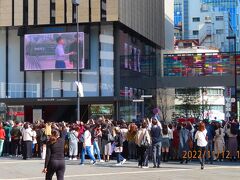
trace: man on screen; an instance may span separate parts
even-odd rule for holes
[[[74,42],[70,44],[69,50],[70,52],[74,52],[74,54],[69,56],[70,63],[73,64],[73,68],[76,69],[77,67],[77,44],[79,41],[79,67],[82,68],[84,67],[83,62],[83,40],[81,36],[80,35],[79,33],[79,38],[77,38],[77,34],[75,34],[74,38],[75,36],[75,38]]]
[[[57,45],[55,51],[55,59],[56,57],[55,68],[58,69],[66,69],[66,65],[65,63],[66,57],[67,57],[74,54],[76,53],[70,51],[70,53],[65,54],[64,49],[64,39],[60,36],[59,36],[56,41],[57,43]]]

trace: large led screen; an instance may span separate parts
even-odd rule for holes
[[[77,45],[79,40],[79,68],[84,70],[85,66],[84,45],[84,33],[80,31],[78,37],[76,32],[68,32],[66,33],[58,33],[32,34],[28,34],[24,36],[24,70],[39,70],[37,71],[44,70],[73,70],[77,68],[77,58],[78,60],[77,52],[78,54]]]

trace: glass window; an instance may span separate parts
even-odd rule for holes
[[[223,34],[224,32],[224,30],[222,29],[216,29],[216,34]]]
[[[199,31],[197,30],[193,30],[192,34],[193,32],[193,35],[199,35]]]
[[[199,22],[200,21],[200,17],[193,17],[192,20],[194,22]]]
[[[216,16],[216,21],[223,21],[224,17],[222,16]]]

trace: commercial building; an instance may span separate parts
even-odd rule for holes
[[[77,12],[71,0],[0,0],[0,101],[8,106],[8,115],[20,116],[27,121],[32,121],[41,118],[47,121],[76,121],[77,90],[75,83],[77,77],[74,62],[75,53],[73,44],[76,39],[76,20]],[[132,100],[146,94],[154,94],[156,89],[157,52],[165,46],[164,29],[165,22],[164,1],[154,0],[130,0],[81,0],[79,8],[80,35],[81,49],[80,53],[81,66],[80,79],[83,85],[84,97],[81,98],[81,120],[86,121],[89,117],[102,115],[129,120],[136,118],[136,114],[141,114],[141,104],[134,104]],[[64,57],[59,56],[59,52],[63,53]]]
[[[211,5],[205,4],[201,0],[189,1],[188,2],[184,1],[184,6],[182,6],[184,14],[183,15],[184,18],[182,23],[176,22],[176,23],[180,24],[175,27],[182,31],[183,37],[179,37],[180,33],[176,33],[176,39],[195,39],[199,41],[199,45],[202,46],[214,48],[221,50],[223,52],[229,51],[230,47],[230,42],[226,41],[226,37],[232,35],[233,31],[231,24],[231,19],[230,15],[228,11],[215,11]],[[182,13],[181,12],[178,7],[181,5],[177,4],[175,10],[178,11],[174,14]],[[178,20],[178,16],[176,15],[175,19]]]
[[[233,51],[233,42],[227,43],[227,41],[224,45],[223,39],[225,41],[227,36],[231,35],[231,36],[235,34],[237,38],[237,49],[239,49],[239,24],[240,20],[239,15],[239,0],[197,0],[193,1],[187,0],[175,0],[174,5],[174,21],[175,27],[182,29],[183,36],[182,39],[189,39],[194,38],[193,35],[196,36],[201,34],[205,35],[201,37],[199,37],[200,41],[205,41],[205,36],[207,37],[212,37],[207,39],[206,41],[208,45],[211,40],[211,44],[222,50],[227,51]],[[191,29],[196,25],[200,26],[196,29]],[[207,46],[205,42],[201,44]],[[204,22],[208,25],[203,25]]]

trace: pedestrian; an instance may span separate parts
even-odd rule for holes
[[[207,131],[205,127],[205,123],[200,121],[198,130],[195,135],[195,140],[197,140],[197,143],[199,155],[198,155],[200,162],[202,171],[204,169],[206,153],[206,147],[208,143],[207,140],[208,136],[207,138]]]
[[[182,125],[179,135],[179,141],[180,139],[179,148],[179,154],[178,154],[180,161],[181,164],[185,162],[188,163],[189,159],[188,156],[184,156],[184,154],[188,154],[189,148],[190,150],[188,142],[190,136],[190,132],[189,131],[186,127],[187,125],[186,123],[182,123]]]
[[[237,123],[233,121],[229,124],[230,126],[231,127],[227,128],[226,133],[228,136],[228,152],[229,150],[231,160],[232,160],[236,161],[237,159],[237,151],[238,149],[237,138],[239,126],[238,123]]]
[[[22,127],[21,127],[19,122],[17,121],[13,127],[11,131],[12,147],[11,145],[12,149],[12,155],[18,157],[21,153],[21,143],[20,145],[21,131]]]
[[[223,161],[224,156],[221,155],[224,154],[225,148],[225,144],[224,139],[225,133],[220,123],[217,123],[216,127],[218,128],[215,130],[214,145],[214,149],[216,160]]]
[[[29,123],[25,123],[21,133],[22,133],[22,149],[23,159],[26,160],[32,157],[32,148],[33,134],[32,129],[30,127]]]
[[[69,160],[77,160],[78,150],[78,144],[79,140],[78,137],[78,133],[76,127],[72,126],[70,127],[70,131],[68,135],[69,145]]]
[[[136,146],[135,142],[136,136],[138,129],[136,124],[135,123],[131,123],[129,126],[129,129],[126,136],[127,136],[128,146],[128,158],[131,159],[136,159]]]
[[[116,166],[123,165],[126,161],[126,160],[121,154],[123,151],[123,137],[122,135],[119,127],[115,127],[114,131],[115,131],[114,143],[115,147],[114,150],[116,154],[117,158],[117,162]]]
[[[138,132],[136,136],[136,142],[138,150],[138,167],[145,168],[149,168],[148,163],[148,151],[149,147],[151,144],[151,138],[149,133],[147,129],[148,125],[147,122],[143,122],[142,125],[141,129]]]
[[[93,153],[94,151],[97,155],[97,159],[98,157],[99,162],[104,162],[101,158],[100,150],[99,145],[99,140],[102,136],[101,127],[98,123],[95,127],[95,128],[92,129],[93,145]]]
[[[158,121],[154,118],[152,121],[152,126],[150,134],[151,134],[152,142],[153,159],[153,164],[154,164],[153,168],[160,168],[161,158],[161,151],[162,141],[161,143],[162,139],[162,127],[158,126]]]
[[[64,148],[65,140],[62,138],[60,138],[60,134],[59,131],[55,130],[53,130],[49,140],[47,144],[46,156],[45,163],[43,171],[43,173],[46,173],[46,175],[45,179],[48,180],[52,180],[53,175],[56,173],[57,179],[58,180],[64,180],[65,167]]]
[[[112,141],[114,141],[114,139],[111,132],[110,127],[111,129],[111,125],[109,124],[104,123],[102,126],[102,147],[101,145],[103,154],[103,160],[105,160],[105,162],[109,162],[110,161],[110,157],[112,154],[112,149],[111,151],[112,146],[111,145]]]
[[[123,139],[123,150],[122,154],[124,158],[125,157],[127,160],[128,158],[128,143],[127,139],[128,127],[124,120],[122,120],[120,128],[121,135]]]
[[[80,165],[84,165],[85,157],[86,152],[87,154],[92,161],[93,161],[93,165],[97,164],[96,163],[96,160],[91,151],[91,145],[92,147],[91,139],[92,139],[91,137],[90,126],[88,125],[85,126],[85,131],[83,137],[84,141],[83,139],[83,148],[81,156],[81,160]]]
[[[163,134],[162,139],[162,148],[163,158],[163,162],[167,162],[169,157],[170,140],[171,131],[168,126],[169,125],[164,124],[163,126],[162,133]]]
[[[207,153],[207,163],[209,160],[212,165],[213,163],[213,141],[215,134],[215,128],[213,124],[214,123],[209,123],[208,119],[207,121],[206,119],[204,122],[206,125],[206,129],[207,131],[208,143],[206,151],[210,153]]]
[[[4,145],[4,149],[3,151],[4,155],[9,156],[11,156],[12,155],[11,150],[11,135],[12,125],[12,121],[9,121],[5,122],[4,128],[6,137],[5,138]]]
[[[5,131],[3,128],[3,125],[1,121],[0,123],[0,158],[2,156],[4,143],[5,137],[6,136]]]

